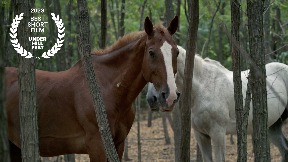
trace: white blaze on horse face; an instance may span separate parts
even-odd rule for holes
[[[177,98],[176,90],[177,90],[176,84],[175,81],[175,77],[173,72],[172,61],[172,46],[165,41],[160,49],[163,55],[166,69],[167,75],[167,83],[170,90],[170,93],[166,101],[169,107],[170,107]]]

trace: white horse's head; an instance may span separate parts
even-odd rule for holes
[[[183,82],[184,70],[185,66],[186,50],[180,46],[177,46],[179,50],[179,54],[177,58],[177,69],[176,80],[177,88],[180,92],[177,91],[177,100],[175,100],[171,106],[172,109],[179,100],[181,90],[182,92]],[[160,105],[161,105],[157,99],[159,94],[156,90],[153,84],[149,83],[148,86],[148,91],[146,95],[146,99],[152,111],[160,111],[158,110],[164,111]]]

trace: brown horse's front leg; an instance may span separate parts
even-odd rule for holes
[[[116,149],[118,156],[121,162],[122,159],[124,150],[125,142],[124,141],[120,143],[116,146]]]
[[[89,153],[90,162],[104,162],[108,161],[104,147],[102,143],[102,141],[91,140],[89,144],[87,145],[88,155]],[[122,142],[116,146],[116,150],[119,158],[121,162],[121,160],[123,155],[125,142]]]
[[[97,135],[95,135],[86,138],[86,148],[89,155],[90,161],[91,162],[107,162],[107,158],[105,152],[105,150],[103,144],[101,140],[101,137]]]

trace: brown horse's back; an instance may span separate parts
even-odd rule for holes
[[[71,152],[83,152],[84,132],[78,121],[74,105],[74,95],[73,91],[75,83],[75,78],[70,75],[71,71],[57,72],[49,72],[40,70],[36,70],[37,101],[38,115],[39,136],[40,152],[41,156],[53,156],[54,152],[61,153],[64,147],[69,148],[69,146],[73,145]],[[18,69],[9,67],[5,69],[5,77],[6,99],[6,105],[9,129],[8,128],[9,136],[9,140],[17,146],[20,147],[20,133],[19,106],[19,100]]]

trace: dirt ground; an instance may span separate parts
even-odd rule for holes
[[[142,162],[174,162],[174,148],[173,131],[168,123],[168,128],[171,144],[167,145],[165,142],[163,130],[163,126],[161,117],[159,117],[152,120],[152,127],[147,127],[147,120],[142,120],[140,123],[141,145],[141,158]],[[128,136],[128,157],[131,159],[130,162],[138,162],[137,135],[137,124],[135,121]],[[233,137],[235,144],[231,144],[230,139],[230,135],[227,135],[226,148],[226,162],[237,162],[237,143],[236,145],[237,139],[235,134]],[[281,156],[277,148],[271,143],[271,162],[281,162]],[[191,131],[191,161],[196,161],[196,141],[193,135],[193,131]],[[250,135],[248,135],[248,162],[253,162],[252,144],[252,140]],[[76,162],[89,162],[89,157],[86,155],[76,155]],[[286,124],[283,128],[286,135],[288,134],[288,125]],[[50,161],[56,161],[56,158],[50,158],[49,162]],[[144,114],[144,119],[147,117]],[[126,161],[122,160],[124,162],[128,162]]]

